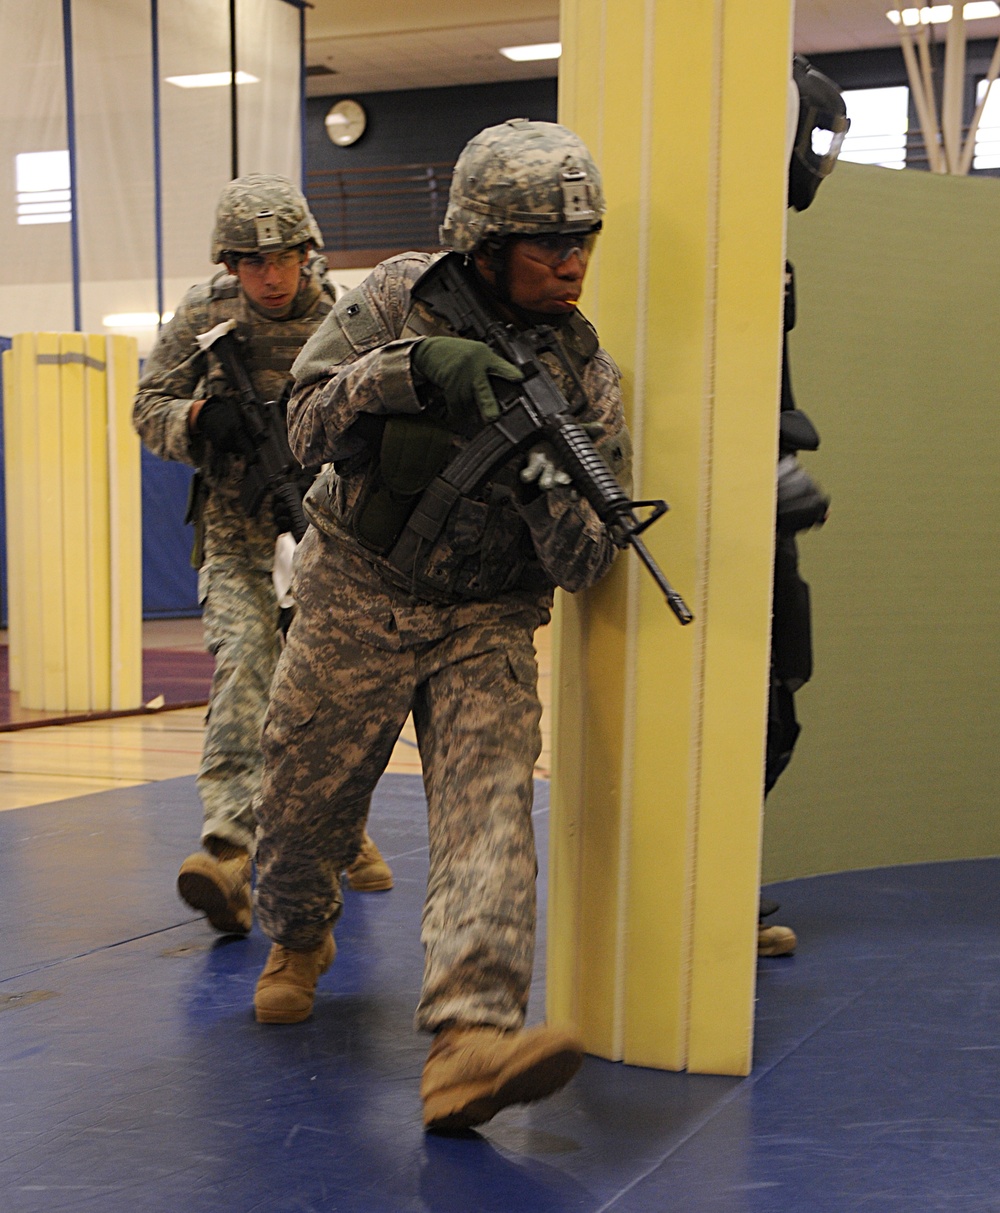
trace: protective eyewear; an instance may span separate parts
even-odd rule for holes
[[[528,257],[551,268],[558,268],[576,254],[585,265],[592,253],[599,233],[595,232],[568,234],[557,233],[523,237],[523,245],[525,253]]]
[[[302,251],[298,249],[288,249],[283,251],[264,254],[251,254],[240,256],[238,260],[238,265],[252,274],[262,274],[269,268],[276,268],[282,271],[286,271],[301,264],[304,258]]]

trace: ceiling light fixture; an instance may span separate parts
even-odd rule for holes
[[[561,54],[561,43],[553,42],[500,48],[500,54],[513,61],[518,62],[536,61],[558,59]]]
[[[907,8],[900,11],[896,9],[889,10],[885,15],[893,24],[911,27],[919,25],[945,23],[951,20],[953,12],[953,5],[935,5],[918,8]],[[1000,5],[992,0],[972,0],[964,5],[964,17],[966,21],[993,18],[1000,16]]]
[[[231,82],[232,74],[228,71],[166,77],[166,81],[178,87],[185,88],[195,88],[228,86]],[[243,71],[236,71],[236,85],[260,82],[258,77]]]

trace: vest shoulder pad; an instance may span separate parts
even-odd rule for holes
[[[223,270],[218,273],[210,280],[211,300],[230,299],[237,297],[239,293],[239,280],[227,271]]]

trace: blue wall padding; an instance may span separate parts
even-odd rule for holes
[[[197,574],[190,564],[194,528],[183,523],[192,471],[187,465],[161,460],[143,447],[142,452],[142,544],[143,608],[144,619],[200,615],[197,593]]]

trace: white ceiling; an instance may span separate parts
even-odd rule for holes
[[[498,55],[499,46],[558,40],[559,0],[436,0],[433,5],[415,0],[367,0],[350,6],[342,0],[313,0],[306,17],[307,65],[314,70],[326,68],[330,74],[308,76],[308,95],[334,95],[545,77],[555,75],[555,61],[515,64]],[[898,34],[884,14],[895,0],[796,0],[795,49],[807,55],[898,44]],[[1000,37],[1000,18],[969,23],[968,36],[979,38]]]

